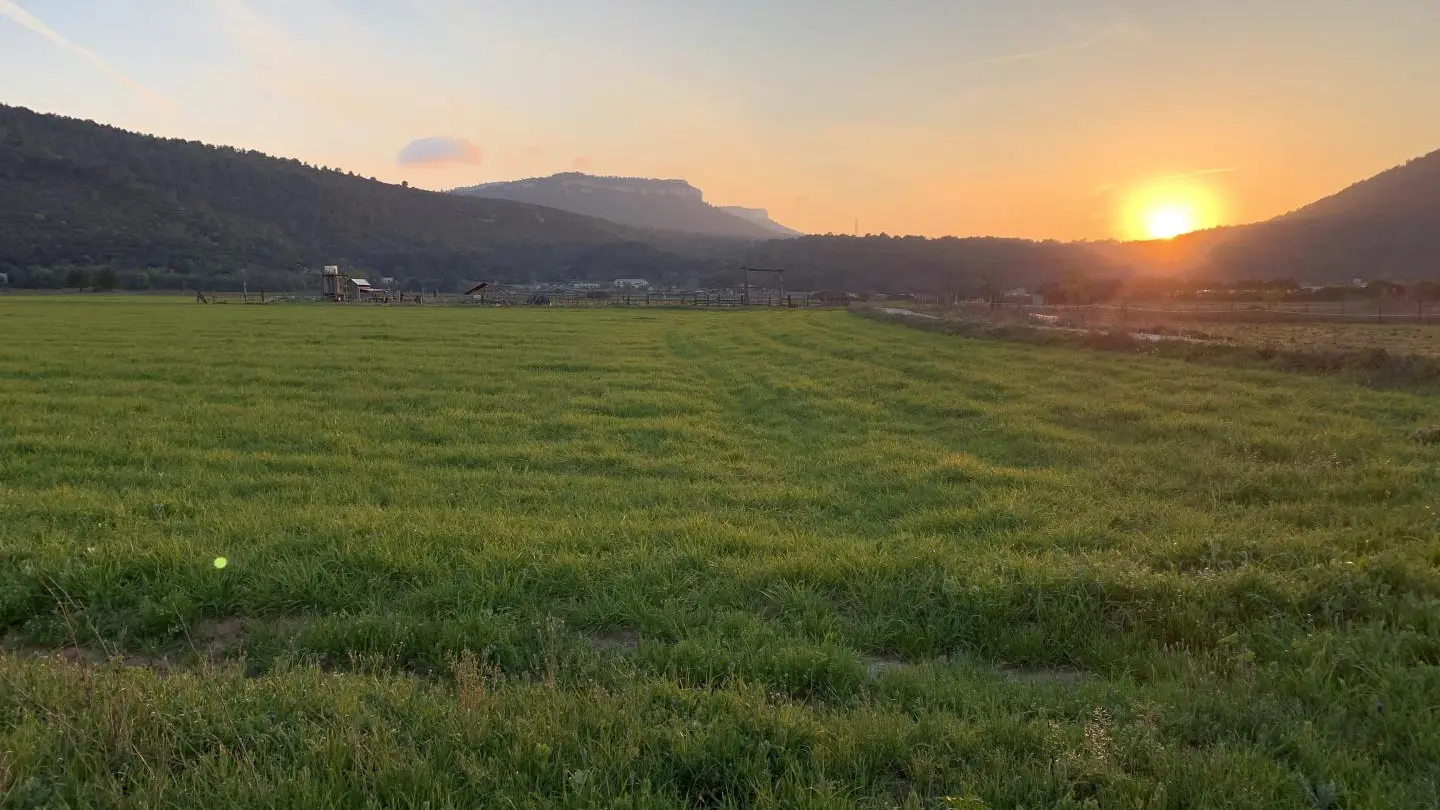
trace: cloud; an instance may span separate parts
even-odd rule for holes
[[[98,55],[82,46],[70,41],[33,15],[9,0],[0,0],[0,15],[9,19],[50,41],[57,46],[88,61],[97,69],[151,103],[163,107],[174,106],[170,100],[133,80],[111,66]]]
[[[1209,168],[1166,176],[1158,179],[1160,182],[1181,180],[1210,175],[1232,173],[1238,171],[1238,167],[1224,167],[1220,168]]]
[[[951,70],[960,70],[975,67],[1025,61],[1074,52],[1088,49],[1097,45],[1104,41],[1103,37],[1053,47],[1049,48],[992,57],[969,61],[950,66]]]
[[[482,159],[481,149],[466,139],[438,136],[418,139],[406,145],[397,155],[397,164],[404,166],[431,165],[456,163],[478,165]]]
[[[1145,29],[1132,23],[1120,22],[1097,28],[1087,28],[1070,24],[1065,25],[1077,39],[1054,46],[993,56],[940,66],[944,72],[963,71],[973,68],[1038,60],[1084,51],[1112,42],[1149,42],[1149,34]],[[984,100],[983,96],[974,100]]]

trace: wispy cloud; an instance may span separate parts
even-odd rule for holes
[[[1238,167],[1221,167],[1219,168],[1209,168],[1188,172],[1180,173],[1158,178],[1160,182],[1183,180],[1212,175],[1232,173],[1238,171]]]
[[[1081,51],[1091,48],[1103,42],[1105,38],[1094,38],[1088,40],[1066,44],[1048,48],[978,59],[949,66],[949,70],[961,70],[976,67],[1020,62]]]
[[[37,17],[9,0],[0,0],[0,16],[5,17],[39,35],[61,48],[85,59],[101,72],[126,87],[153,105],[170,108],[174,104],[162,95],[133,80],[110,65],[97,54],[82,46],[71,41],[50,27]]]
[[[944,78],[947,82],[958,78],[959,74],[984,72],[981,68],[1048,60],[1119,43],[1140,43],[1149,41],[1149,34],[1140,26],[1128,23],[1119,23],[1100,26],[1081,26],[1061,20],[1060,25],[1071,39],[1048,47],[1030,49],[946,63],[934,63],[909,69],[899,75],[889,77],[892,83]],[[972,104],[985,101],[989,94],[984,87],[974,87],[961,98],[955,96],[952,88],[947,87],[946,104],[952,106],[957,103]]]
[[[1065,27],[1078,38],[1054,46],[976,59],[946,66],[950,70],[961,70],[978,67],[1014,63],[1048,58],[1087,50],[1112,42],[1142,42],[1148,40],[1149,34],[1141,27],[1127,21],[1087,29],[1081,26],[1066,23]]]

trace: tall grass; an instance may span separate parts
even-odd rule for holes
[[[1189,807],[1426,806],[1440,791],[1440,480],[1435,446],[1414,438],[1440,422],[1440,402],[1416,392],[1366,390],[1338,380],[927,334],[834,312],[652,312],[201,306],[24,298],[0,307],[0,634],[0,806],[366,806],[556,806]]]

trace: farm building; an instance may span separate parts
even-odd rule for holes
[[[612,286],[617,289],[647,289],[651,286],[647,279],[633,278],[627,278],[614,280]]]
[[[383,286],[372,285],[368,280],[361,278],[351,278],[348,284],[348,300],[357,301],[389,301],[391,296],[390,290]]]

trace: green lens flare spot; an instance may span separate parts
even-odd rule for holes
[[[214,561],[214,567],[217,569],[222,569],[226,568],[228,564],[228,560],[224,557],[217,557]]]

